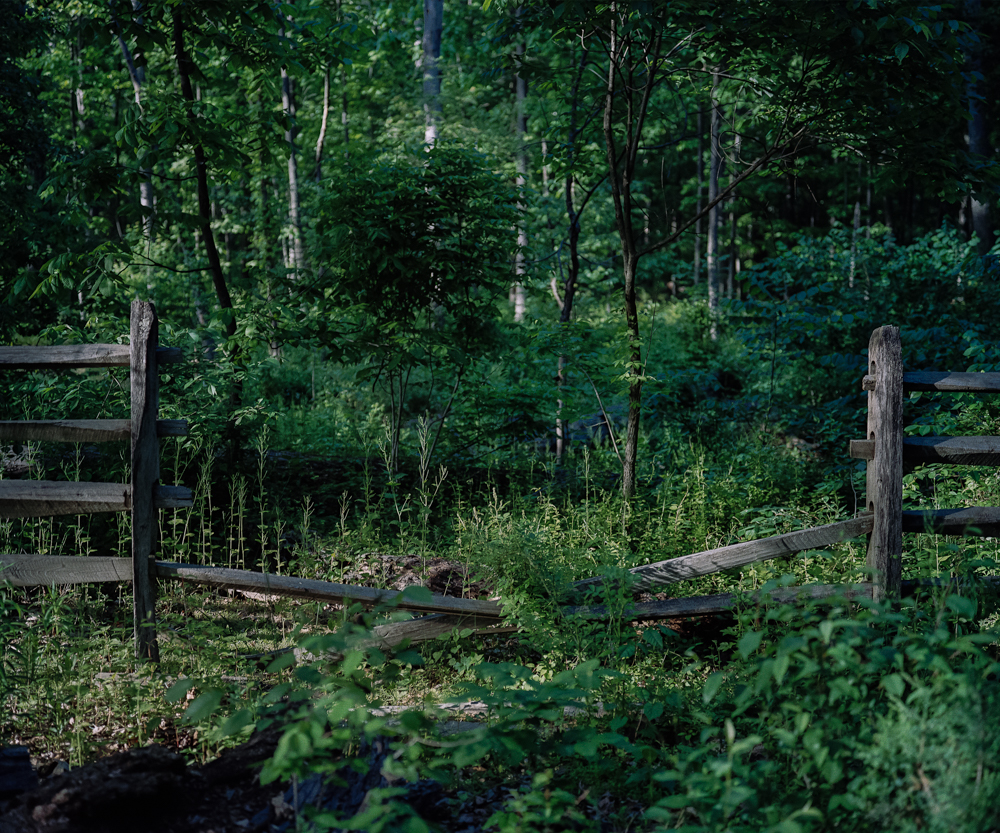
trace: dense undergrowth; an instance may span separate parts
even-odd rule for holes
[[[193,510],[160,512],[160,558],[343,581],[384,584],[383,555],[406,555],[460,564],[468,592],[475,581],[499,594],[520,630],[515,636],[459,634],[391,654],[360,645],[371,625],[404,614],[202,593],[161,584],[162,662],[155,667],[132,662],[129,588],[2,590],[0,692],[5,735],[76,765],[116,749],[159,739],[204,760],[261,725],[288,726],[264,778],[285,778],[347,766],[361,741],[388,734],[398,746],[392,765],[403,779],[436,778],[458,796],[504,785],[510,797],[489,824],[495,830],[632,829],[741,830],[982,830],[996,824],[1000,697],[992,584],[946,582],[995,572],[997,541],[917,535],[905,538],[904,575],[936,581],[896,605],[835,600],[762,608],[747,595],[732,617],[699,630],[566,616],[569,582],[595,575],[621,576],[629,566],[851,517],[864,493],[864,466],[847,458],[847,440],[864,431],[863,350],[875,325],[901,323],[906,369],[996,370],[995,283],[957,238],[943,231],[904,249],[878,233],[853,241],[835,230],[827,239],[807,241],[754,272],[752,298],[731,304],[721,341],[707,339],[706,306],[695,297],[658,309],[650,321],[640,495],[627,504],[617,494],[618,458],[592,417],[604,411],[616,427],[623,407],[613,361],[619,332],[595,309],[583,325],[559,330],[536,322],[512,338],[508,352],[466,367],[467,394],[451,403],[445,379],[413,376],[404,402],[304,346],[284,345],[282,363],[265,359],[242,368],[241,454],[220,451],[233,372],[199,354],[162,377],[161,416],[191,421],[189,438],[162,441],[162,479],[194,489]],[[127,384],[120,372],[86,372],[67,381],[36,372],[15,378],[3,418],[120,416],[127,411]],[[783,584],[849,583],[865,579],[863,541],[664,587],[669,596],[751,591]],[[127,554],[126,515],[0,522],[4,552]],[[1000,481],[993,469],[929,467],[905,475],[906,506],[1000,505]],[[1000,411],[986,398],[917,396],[906,403],[909,432],[996,435]],[[19,452],[31,478],[125,479],[126,458],[121,448],[36,446]],[[396,788],[369,801],[357,829],[426,829]],[[444,736],[435,703],[485,702],[490,716],[470,731]],[[576,425],[570,447],[557,459],[550,434],[557,418]],[[595,601],[620,611],[630,594],[621,579]],[[558,355],[568,355],[565,384],[556,395],[551,379]],[[298,643],[318,661],[294,664],[295,654],[274,652]],[[88,338],[125,330],[111,313]],[[52,330],[41,340],[71,339],[85,334]],[[316,827],[344,827],[343,820],[318,816]],[[183,337],[164,321],[162,342]]]

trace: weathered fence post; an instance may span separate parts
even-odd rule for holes
[[[873,528],[868,538],[867,565],[874,573],[874,599],[898,596],[901,586],[903,438],[902,426],[903,382],[901,343],[899,328],[884,326],[872,332],[869,347],[869,367],[864,386],[868,391],[868,440],[874,441],[874,456],[867,464],[866,498],[868,511],[874,513]]]
[[[149,574],[149,561],[154,552],[156,522],[154,494],[159,478],[159,460],[156,421],[158,413],[158,374],[156,356],[158,337],[158,323],[152,303],[135,300],[131,304],[130,353],[131,406],[131,490],[132,512],[132,558],[134,601],[134,626],[135,654],[137,659],[159,660],[155,623],[155,587]]]

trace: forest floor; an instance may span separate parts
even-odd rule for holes
[[[450,833],[482,831],[491,817],[508,803],[513,792],[530,783],[532,773],[523,774],[522,782],[487,783],[472,772],[472,782],[446,787],[428,780],[410,784],[390,781],[382,771],[390,740],[381,736],[357,749],[356,756],[367,763],[363,773],[345,767],[346,781],[339,783],[316,774],[301,783],[277,782],[262,786],[259,776],[261,766],[275,751],[282,729],[271,727],[237,746],[222,750],[212,761],[191,760],[198,734],[190,728],[171,724],[155,733],[155,741],[140,747],[109,741],[105,748],[113,753],[70,768],[57,752],[37,755],[30,749],[38,786],[15,795],[0,795],[0,833],[114,833],[119,830],[134,833],[274,833],[297,830],[310,815],[325,810],[347,819],[365,807],[379,789],[393,787],[403,790],[396,800],[406,802],[427,824]],[[398,588],[418,582],[440,593],[487,595],[490,589],[470,581],[463,565],[434,558],[377,556],[364,570],[344,577],[362,584],[366,576],[380,585]],[[602,829],[612,829],[607,820],[642,816],[642,805],[607,795],[593,796],[581,785],[579,807]],[[728,617],[680,619],[667,623],[685,641],[713,641],[719,637]],[[475,727],[482,714],[445,712],[449,732]],[[28,736],[14,741],[34,746]],[[265,603],[264,599],[246,599],[250,603]],[[503,645],[492,646],[503,653]]]

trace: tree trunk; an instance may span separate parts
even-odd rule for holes
[[[322,113],[320,129],[315,149],[315,164],[313,174],[314,179],[317,183],[321,181],[322,175],[322,162],[326,135],[327,131],[330,106],[330,72],[329,67],[326,67],[324,73],[324,89]],[[345,93],[345,109],[346,107],[346,91]]]
[[[148,246],[151,238],[154,201],[151,173],[150,169],[140,168],[140,203],[142,207],[143,219],[143,234]],[[129,48],[119,32],[117,38],[133,88],[135,103],[142,113],[141,93],[142,87],[145,82],[144,68],[136,66]],[[80,112],[82,117],[82,91],[78,90]],[[137,2],[133,2],[133,9],[138,13],[141,5]]]
[[[188,104],[188,127],[195,157],[197,192],[201,236],[205,246],[210,272],[220,307],[229,313],[226,322],[226,334],[232,341],[237,331],[237,324],[233,306],[211,224],[211,204],[208,184],[206,155],[197,135],[198,126],[193,107],[195,96],[191,82],[191,76],[195,68],[192,60],[184,45],[184,25],[179,6],[172,11],[173,21],[174,53],[183,98]],[[238,372],[232,384],[226,433],[228,442],[228,463],[231,472],[238,466],[242,443],[240,430],[235,415],[242,403],[242,377]],[[233,363],[239,363],[241,352],[238,346],[232,352]]]
[[[191,79],[194,66],[184,44],[184,25],[180,10],[175,8],[173,17],[174,53],[183,97],[189,104],[188,117],[191,140],[195,158],[200,227],[215,291],[221,308],[225,310],[232,310],[233,306],[211,224],[211,208],[207,172],[207,161],[203,147],[197,137],[197,120],[192,107],[195,100]],[[227,334],[230,338],[236,334],[236,318],[230,314],[227,324]]]
[[[611,190],[623,262],[623,296],[627,338],[628,412],[624,453],[622,460],[622,495],[628,501],[634,496],[637,484],[638,445],[641,414],[641,398],[644,376],[637,305],[636,274],[640,254],[636,246],[631,186],[644,125],[655,80],[662,34],[658,33],[643,46],[635,38],[635,30],[627,30],[627,40],[623,45],[615,19],[611,20],[608,43],[609,67],[604,103],[603,124]],[[613,112],[616,94],[620,94],[620,106],[625,106],[624,141],[619,155],[613,125]],[[635,75],[637,69],[643,78],[641,86],[636,85]],[[617,78],[620,72],[622,79],[620,87]]]
[[[695,234],[694,232],[693,282],[695,286],[700,282],[701,270],[702,202],[703,198],[704,178],[704,115],[699,106],[697,118],[697,149],[696,166],[697,188]]]
[[[990,130],[986,103],[982,98],[983,92],[976,76],[982,71],[981,42],[970,42],[967,48],[966,59],[968,72],[966,90],[970,119],[968,126],[968,149],[971,154],[986,160],[991,156],[989,137]],[[977,239],[977,251],[980,256],[987,255],[994,243],[994,236],[990,218],[990,207],[988,202],[982,202],[973,195],[971,199],[971,222],[972,230]],[[974,29],[978,27],[981,17],[981,0],[965,0],[965,14],[967,21]]]
[[[524,191],[526,184],[528,164],[526,143],[527,125],[526,100],[527,96],[527,81],[519,75],[515,75],[515,127],[516,141],[515,162],[517,175],[516,186],[522,198],[520,205],[521,217],[517,232],[517,242],[518,246],[515,256],[515,282],[512,289],[514,304],[514,323],[523,323],[526,313],[526,300],[524,283],[525,267],[525,250],[527,246],[527,224],[525,216],[526,210],[523,200]],[[516,49],[516,54],[520,56],[524,54],[524,44],[520,43]]]
[[[423,100],[425,119],[425,131],[424,142],[428,145],[435,145],[439,134],[439,124],[442,108],[440,99],[441,89],[441,76],[440,61],[443,21],[443,0],[424,0],[424,9],[422,51]]]
[[[288,215],[292,233],[292,239],[287,266],[291,268],[291,278],[296,281],[305,267],[303,246],[297,162],[297,150],[295,142],[298,132],[296,121],[296,108],[294,82],[283,66],[280,71],[283,110],[288,123],[284,138],[288,145],[288,200],[289,208]],[[283,30],[278,36],[284,36]]]
[[[350,132],[350,123],[348,105],[348,98],[346,76],[346,70],[341,66],[340,78],[341,84],[341,121],[343,130],[344,144],[344,155],[345,159],[349,158]]]
[[[710,321],[710,336],[714,342],[718,337],[718,316],[720,284],[718,235],[722,210],[721,203],[716,203],[710,208],[708,216],[707,246],[708,298]],[[719,73],[717,70],[713,75],[710,138],[710,151],[708,199],[711,205],[719,195],[719,177],[722,164],[721,139],[722,123],[721,105],[718,99]]]

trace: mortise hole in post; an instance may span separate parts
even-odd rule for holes
[[[874,503],[873,501],[869,501],[868,507],[868,511],[870,512],[874,512],[875,510]]]
[[[870,364],[870,372],[869,370],[870,375],[874,376],[876,372],[876,365],[875,361],[871,361]]]
[[[875,432],[873,431],[871,431],[869,436],[869,440],[874,441],[875,439]]]

